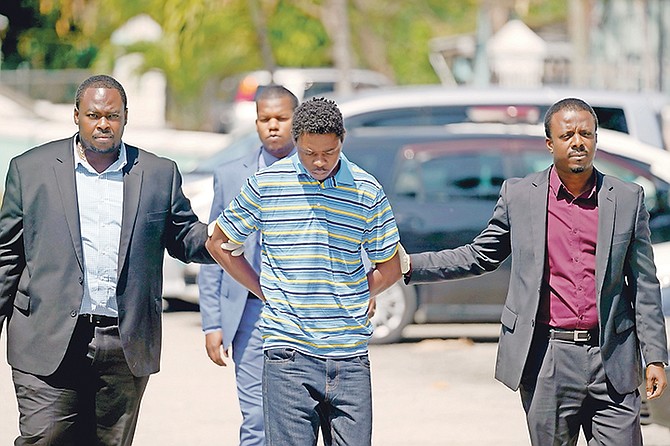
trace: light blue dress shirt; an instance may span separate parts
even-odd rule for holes
[[[73,147],[75,163],[75,176],[84,261],[84,294],[80,310],[80,314],[96,314],[114,317],[118,317],[118,309],[116,294],[118,259],[123,207],[123,167],[127,164],[126,147],[122,142],[118,159],[103,172],[99,173],[84,159],[80,156],[75,137]]]

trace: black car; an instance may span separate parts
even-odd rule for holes
[[[491,216],[503,181],[512,177],[521,177],[549,166],[552,160],[539,127],[529,127],[515,133],[510,126],[478,126],[463,133],[448,129],[411,128],[355,129],[348,134],[342,150],[350,160],[374,175],[382,184],[393,209],[403,245],[409,253],[453,248],[470,242],[486,225]],[[510,268],[509,259],[496,271],[479,277],[447,282],[406,286],[398,284],[378,298],[373,343],[393,342],[400,338],[405,325],[412,323],[499,322],[509,280]],[[616,136],[618,146],[622,138],[627,147],[614,147],[608,141],[610,132],[599,130],[599,149],[595,163],[600,170],[628,181],[636,181],[645,187],[654,244],[670,241],[669,174],[662,178],[652,173],[652,166],[640,159],[650,158],[669,167],[670,153],[647,146],[639,148],[639,143],[631,138]],[[659,152],[654,156],[644,155],[640,150]],[[634,158],[624,155],[630,152],[639,154]]]

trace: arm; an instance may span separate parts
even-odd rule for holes
[[[469,244],[452,249],[446,249],[436,252],[425,252],[410,255],[411,270],[409,274],[405,276],[405,283],[426,283],[465,278],[479,275],[496,270],[511,253],[510,225],[507,207],[507,181],[502,186],[500,195],[491,218],[486,228]]]
[[[397,252],[390,260],[385,262],[376,264],[367,274],[367,279],[371,297],[374,297],[387,289],[401,278],[401,272],[399,256]]]
[[[7,175],[5,192],[0,213],[0,334],[5,319],[11,315],[12,307],[18,286],[19,279],[25,267],[25,257],[23,247],[23,213],[19,175],[16,162],[11,161]]]
[[[262,300],[265,301],[260,285],[259,276],[243,255],[234,255],[231,250],[222,248],[222,244],[229,242],[229,239],[217,224],[212,235],[207,241],[205,245],[207,249],[216,262],[230,274],[230,276],[248,289]]]
[[[638,192],[636,224],[634,237],[631,248],[630,264],[626,267],[631,270],[631,276],[636,278],[635,312],[637,335],[640,342],[640,347],[647,366],[646,373],[646,389],[648,398],[653,399],[661,396],[667,386],[667,381],[664,365],[668,363],[667,344],[665,321],[662,309],[660,290],[653,258],[653,252],[650,239],[649,215],[644,204],[644,194],[641,187]]]
[[[184,262],[214,263],[214,261],[205,249],[204,245],[207,238],[207,226],[201,222],[191,208],[190,202],[182,192],[182,177],[175,163],[172,161],[172,178],[171,205],[168,226],[166,230],[166,249],[170,255]]]

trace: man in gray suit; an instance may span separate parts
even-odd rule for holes
[[[0,217],[0,328],[7,319],[7,353],[18,400],[20,436],[15,445],[131,445],[141,401],[150,374],[158,372],[161,346],[162,269],[164,250],[183,261],[213,262],[205,250],[206,226],[197,219],[181,189],[181,178],[175,163],[121,142],[127,119],[127,102],[124,88],[112,77],[100,75],[87,78],[77,89],[73,119],[79,130],[73,137],[43,144],[11,160]]]
[[[546,144],[553,157],[553,166],[541,172],[504,182],[490,223],[470,244],[450,250],[411,255],[411,271],[405,276],[406,282],[417,283],[476,276],[496,269],[508,256],[512,255],[512,270],[507,298],[504,306],[495,377],[513,390],[519,389],[533,445],[575,445],[581,426],[589,445],[612,445],[631,446],[643,444],[639,422],[640,400],[638,388],[643,381],[643,359],[646,364],[646,392],[648,398],[658,398],[667,386],[664,366],[668,360],[666,334],[659,287],[654,266],[647,212],[642,187],[601,174],[593,165],[596,148],[597,117],[589,104],[570,97],[554,104],[545,115]]]
[[[238,396],[242,417],[240,432],[240,446],[260,446],[265,445],[262,398],[262,383],[263,355],[259,321],[263,305],[262,301],[235,280],[218,265],[204,265],[199,272],[199,301],[207,353],[212,361],[221,366],[226,366],[224,357],[228,358],[228,350],[231,345],[236,377]],[[291,133],[293,112],[298,105],[298,100],[292,92],[282,86],[272,85],[261,88],[256,98],[257,119],[256,128],[262,145],[259,149],[230,162],[214,173],[214,198],[209,220],[214,221],[231,201],[237,196],[246,179],[260,169],[271,165],[276,161],[294,153],[295,149]],[[255,270],[259,273],[261,265],[260,238],[258,233],[254,233],[244,242],[244,255]]]

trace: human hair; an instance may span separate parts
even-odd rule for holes
[[[315,97],[304,102],[296,109],[293,117],[292,130],[293,139],[297,141],[300,136],[306,134],[335,134],[343,142],[345,132],[342,114],[334,101],[321,97],[319,98]]]
[[[263,86],[258,87],[255,95],[254,100],[257,103],[262,100],[265,100],[278,98],[282,98],[286,97],[290,99],[293,111],[299,106],[299,101],[297,97],[289,90],[285,87],[280,85],[274,84],[269,85]]]
[[[125,109],[127,108],[127,98],[126,93],[122,85],[117,80],[110,76],[106,75],[93,75],[82,82],[78,87],[75,96],[75,106],[78,108],[85,91],[90,88],[99,88],[114,89],[118,91],[120,95]]]
[[[544,122],[544,128],[546,137],[551,139],[551,132],[550,128],[551,120],[555,114],[563,110],[580,111],[588,111],[593,116],[595,123],[595,129],[597,132],[598,124],[598,118],[593,108],[586,102],[580,99],[570,97],[572,98],[565,98],[553,104],[548,110],[545,115]]]

